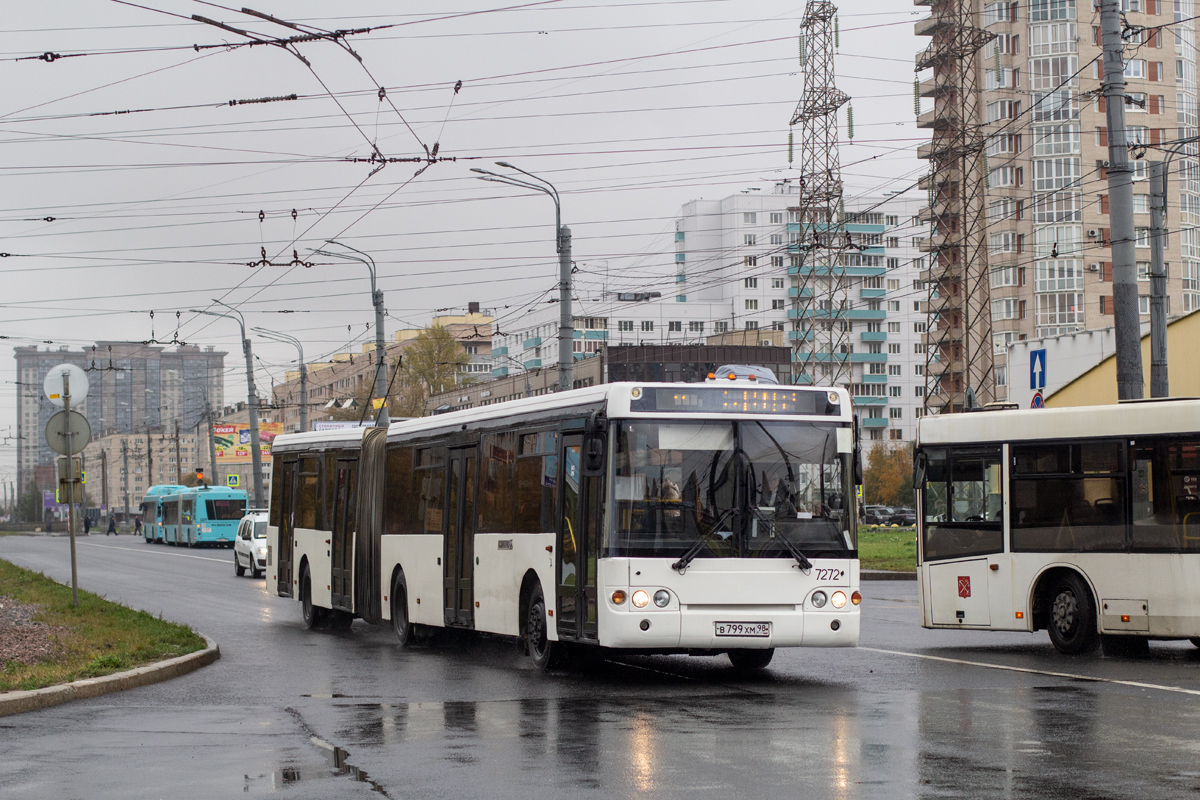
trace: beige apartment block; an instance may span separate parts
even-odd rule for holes
[[[1107,189],[1108,133],[1101,87],[1102,68],[1098,14],[1091,3],[1072,0],[1009,0],[973,4],[978,26],[995,37],[975,55],[981,93],[978,106],[985,145],[985,197],[991,322],[998,398],[1006,397],[1008,381],[1024,381],[1028,364],[1006,364],[1008,346],[1011,342],[1113,326],[1112,257]],[[1134,152],[1134,206],[1142,322],[1149,320],[1150,262],[1148,161],[1166,158],[1160,146],[1197,133],[1196,51],[1192,0],[1121,0],[1125,19],[1132,29],[1125,49],[1127,89],[1126,122],[1130,141],[1146,146]],[[1165,257],[1168,275],[1168,317],[1176,317],[1200,307],[1200,173],[1192,144],[1175,157],[1169,174]],[[938,132],[960,122],[943,118],[937,94],[948,90],[926,72],[919,87],[924,107],[917,126]],[[937,22],[941,6],[971,0],[916,0],[934,14],[916,25],[916,33],[935,41],[951,33]]]

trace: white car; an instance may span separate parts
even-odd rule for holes
[[[240,522],[234,544],[234,556],[235,574],[241,578],[248,568],[253,578],[261,578],[265,573],[267,544],[266,535],[268,520],[268,512],[253,512],[244,517]]]

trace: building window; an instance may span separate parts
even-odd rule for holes
[[[756,235],[752,234],[744,234],[744,245],[749,246],[756,246]]]
[[[914,375],[919,376],[924,376],[924,371],[923,369],[924,365],[920,364],[916,364],[914,367]]]
[[[784,288],[784,278],[771,278],[771,289],[780,289]]]
[[[919,385],[914,387],[914,395],[917,397],[925,397],[925,386]]]
[[[744,288],[753,289],[758,287],[757,278],[744,278]]]
[[[728,332],[729,328],[729,323],[724,321],[715,321],[714,324],[714,329],[716,333],[724,333]]]
[[[898,420],[903,418],[903,409],[901,408],[893,407],[889,409],[889,419]]]
[[[705,323],[702,321],[689,321],[689,332],[697,333],[701,333],[704,331]]]
[[[886,246],[890,248],[896,248],[900,247],[900,241],[899,237],[886,237]]]
[[[756,267],[757,263],[757,256],[747,255],[743,259],[744,266],[749,267]]]
[[[759,326],[757,321],[749,320],[745,322],[745,330],[757,330]]]
[[[668,321],[668,332],[682,332],[682,321]]]
[[[888,348],[888,353],[891,355],[901,355],[901,345],[898,343],[889,343]]]
[[[783,224],[783,212],[771,212],[769,218],[771,224]]]
[[[917,322],[913,324],[913,329],[914,333],[922,334],[926,332],[927,327],[927,323],[923,322]]]
[[[903,440],[903,431],[900,429],[890,429],[889,431],[890,439],[898,441],[899,440]]]
[[[900,310],[900,301],[887,301],[887,310],[890,312],[894,311],[897,312]]]
[[[888,257],[886,261],[886,267],[889,269],[895,269],[899,268],[900,264],[900,259],[893,257]]]
[[[744,224],[756,224],[756,212],[744,212],[743,216],[743,220]]]
[[[769,243],[772,245],[783,245],[783,234],[770,234],[769,239]]]
[[[897,364],[888,364],[888,376],[901,376],[901,365]]]
[[[632,320],[621,320],[618,324],[618,330],[624,332],[630,332],[634,330],[634,324]]]
[[[745,299],[744,302],[744,310],[758,310],[758,299]]]
[[[770,256],[770,263],[771,267],[782,268],[784,264],[784,260],[783,256]]]
[[[650,332],[654,330],[654,322],[649,320],[645,320],[641,322],[641,331],[646,332]]]
[[[899,334],[901,331],[901,323],[897,322],[888,322],[888,333],[894,333]]]
[[[902,386],[894,386],[889,386],[889,396],[894,397],[902,397]]]

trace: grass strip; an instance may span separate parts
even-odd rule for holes
[[[86,678],[99,677],[198,651],[206,646],[205,640],[186,626],[165,621],[150,614],[114,603],[92,593],[79,590],[79,608],[72,607],[70,587],[59,584],[40,574],[0,560],[0,594],[22,603],[36,605],[40,611],[33,618],[55,628],[56,655],[51,659],[33,664],[5,660],[0,671],[0,691],[36,689]]]
[[[859,553],[861,570],[883,570],[916,572],[916,536],[913,528],[894,528],[878,526],[860,526],[858,530]]]

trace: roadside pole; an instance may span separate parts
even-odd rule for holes
[[[68,484],[69,490],[67,499],[72,583],[72,607],[78,607],[78,585],[75,528],[75,481],[77,477],[74,470],[73,439],[74,435],[71,422],[71,401],[69,377],[69,373],[64,373],[63,378],[64,387],[63,391],[64,409],[66,413],[66,439],[68,454],[64,458],[66,459]]]
[[[1148,167],[1150,198],[1151,231],[1150,236],[1151,256],[1150,269],[1151,293],[1150,298],[1151,350],[1150,397],[1169,397],[1166,320],[1166,270],[1164,266],[1166,190],[1166,164],[1161,161],[1150,161]]]

